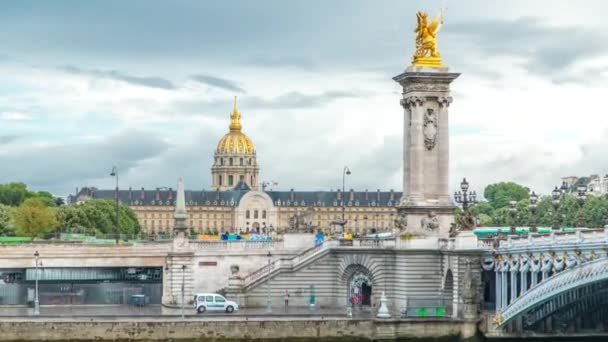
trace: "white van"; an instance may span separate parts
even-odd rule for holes
[[[239,310],[239,306],[236,302],[230,301],[221,295],[214,293],[201,293],[195,295],[194,300],[195,309],[196,309],[198,313],[203,313],[207,311],[212,312],[222,312],[231,313]]]

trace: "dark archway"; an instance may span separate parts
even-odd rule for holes
[[[372,307],[373,301],[373,278],[371,272],[362,265],[355,264],[347,267],[344,272],[343,276],[343,280],[345,280],[347,289],[347,302],[355,305]]]

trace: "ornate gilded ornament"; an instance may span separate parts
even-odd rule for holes
[[[412,63],[414,66],[427,67],[434,67],[438,68],[445,67],[442,63],[440,54],[437,47],[437,39],[436,37],[443,23],[442,17],[444,10],[435,16],[431,23],[428,23],[428,14],[421,11],[417,13],[417,26],[415,31],[416,35],[416,49],[413,55]]]
[[[434,110],[430,108],[428,108],[424,116],[423,125],[424,142],[425,146],[429,151],[433,149],[436,145],[437,131],[437,116]]]

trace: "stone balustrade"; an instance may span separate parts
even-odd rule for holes
[[[190,246],[192,251],[208,250],[241,250],[264,249],[284,249],[284,243],[282,240],[262,241],[243,240],[237,241],[212,241],[194,240],[190,242]]]
[[[497,249],[511,249],[535,247],[536,248],[549,247],[557,245],[577,245],[584,244],[588,245],[599,244],[604,244],[608,243],[608,229],[580,229],[574,232],[554,232],[547,234],[530,234],[526,237],[516,236],[509,236],[506,240],[501,240]]]

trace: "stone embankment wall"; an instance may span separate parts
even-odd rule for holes
[[[0,322],[0,336],[2,341],[87,341],[154,340],[158,341],[175,340],[191,341],[195,340],[216,341],[229,340],[288,340],[293,339],[317,341],[320,339],[352,341],[383,340],[391,340],[408,338],[425,339],[443,339],[447,341],[466,340],[474,336],[476,332],[475,323],[446,320],[382,321],[334,319],[322,320],[300,320],[288,321],[284,320],[212,321],[190,320],[183,321],[173,320],[136,319],[128,321],[107,320],[103,321],[46,321],[40,320],[20,321],[14,320]]]

